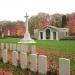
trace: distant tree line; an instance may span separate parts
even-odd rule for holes
[[[7,31],[12,29],[14,30],[18,29],[15,27],[18,25],[23,25],[25,23],[22,21],[0,21],[0,36],[5,35],[5,34]],[[19,33],[20,32],[15,32],[16,34],[15,35]],[[12,33],[13,33],[13,32],[12,31]]]
[[[46,24],[58,27],[62,28],[67,27],[65,28],[69,28],[70,32],[70,35],[74,35],[73,34],[75,35],[75,13],[69,14],[61,14],[57,13],[52,15],[50,15],[47,13],[39,12],[41,13],[39,13],[36,15],[29,18],[29,24],[30,32],[33,34],[34,31],[32,31],[36,28],[41,28],[45,27]]]
[[[65,28],[63,27],[69,28],[70,32],[70,35],[75,35],[75,13],[69,14],[61,14],[57,13],[52,15],[50,15],[47,13],[41,12],[36,15],[31,17],[30,17],[28,21],[29,25],[29,31],[31,34],[32,36],[34,33],[34,29],[38,28],[39,29],[47,26],[50,25],[58,27]],[[20,23],[21,25],[21,22],[23,22],[22,26],[24,23],[23,21],[13,21],[14,22],[8,21],[0,21],[0,34],[4,32],[4,31],[8,29],[15,28],[16,26],[16,25]],[[20,33],[19,32],[19,34],[20,34]]]

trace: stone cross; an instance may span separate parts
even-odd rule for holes
[[[28,33],[28,16],[26,12],[26,16],[24,16],[26,19],[25,28],[26,26],[26,33]]]

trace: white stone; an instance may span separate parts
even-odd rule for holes
[[[38,58],[38,72],[41,74],[47,74],[47,56],[43,55],[39,55]]]
[[[21,44],[17,44],[17,51],[21,51]]]
[[[17,66],[18,64],[17,59],[18,61],[18,52],[17,51],[13,51],[12,56],[12,65]]]
[[[6,43],[6,49],[9,49],[9,45],[10,44]]]
[[[8,62],[7,53],[7,49],[3,49],[5,50],[2,50],[2,58],[4,63],[7,63]]]
[[[65,58],[60,58],[59,61],[59,75],[70,75],[70,60]]]
[[[12,43],[8,44],[10,45],[10,48],[8,49],[12,50],[13,46],[13,44]]]
[[[28,45],[25,44],[21,44],[21,52],[27,53],[28,51]]]
[[[1,43],[1,48],[3,51],[4,47],[4,43]]]
[[[36,46],[34,45],[32,45],[32,51],[31,49],[32,53],[36,53]]]
[[[21,52],[24,52],[25,48],[25,45],[23,44],[21,44]]]
[[[29,45],[25,44],[25,52],[28,52],[28,46]]]
[[[37,72],[37,54],[30,54],[30,70],[34,72]]]
[[[27,53],[21,52],[20,53],[20,64],[22,69],[26,69],[27,67]]]
[[[12,44],[12,50],[16,51],[17,47],[16,44]]]

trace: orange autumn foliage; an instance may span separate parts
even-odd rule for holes
[[[19,36],[23,36],[25,32],[25,30],[24,23],[20,22],[18,22],[16,26],[16,35]]]

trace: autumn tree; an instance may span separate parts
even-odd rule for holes
[[[23,24],[26,24],[22,21],[17,21],[16,25],[15,29],[16,27],[16,35],[19,36],[24,36],[25,30],[25,25]]]
[[[69,34],[71,35],[75,35],[75,13],[71,13],[73,14],[69,14],[67,15],[68,19],[67,24],[63,27],[69,28]]]
[[[5,34],[7,30],[15,27],[16,23],[17,22],[12,21],[14,22],[8,21],[0,21],[0,34],[3,35]]]
[[[48,20],[49,16],[49,14],[44,13],[40,12],[42,13],[37,14],[39,15],[33,16],[29,19],[29,29],[31,34],[35,33],[34,32],[34,28],[35,29],[40,25],[38,24]]]
[[[52,20],[52,25],[58,27],[62,27],[62,15],[60,14],[53,14],[52,17],[51,22]]]

